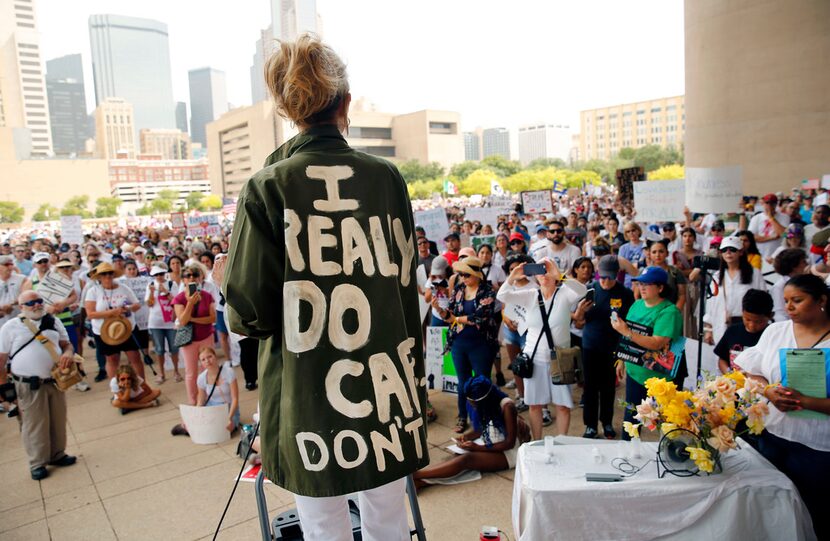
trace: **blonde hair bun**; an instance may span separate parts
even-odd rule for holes
[[[265,78],[266,84],[276,104],[277,113],[299,124],[308,125],[331,119],[342,100],[349,91],[349,87],[345,64],[332,48],[322,43],[318,37],[312,34],[303,34],[295,42],[279,42],[279,47],[268,59],[265,66]]]

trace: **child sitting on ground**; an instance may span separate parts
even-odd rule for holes
[[[141,378],[137,375],[131,365],[121,365],[118,369],[116,375],[110,382],[110,388],[113,393],[112,404],[115,408],[120,408],[122,415],[126,414],[133,410],[159,406],[159,402],[158,398],[162,392],[158,389],[154,390]]]

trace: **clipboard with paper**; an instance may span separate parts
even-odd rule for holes
[[[783,348],[779,352],[779,359],[783,386],[792,388],[807,396],[818,398],[829,398],[828,393],[830,386],[830,348],[794,349]],[[810,419],[827,419],[828,415],[807,409],[787,412],[792,417]]]

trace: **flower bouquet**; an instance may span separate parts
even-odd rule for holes
[[[650,378],[645,383],[648,395],[635,409],[638,423],[624,422],[624,428],[631,437],[639,437],[639,430],[642,425],[650,430],[661,429],[661,449],[665,440],[678,440],[682,434],[692,433],[685,446],[674,445],[681,458],[693,460],[699,471],[710,473],[720,470],[720,455],[736,448],[736,437],[747,432],[756,436],[764,430],[764,419],[769,410],[763,395],[763,384],[736,372],[716,377],[707,377],[696,391],[680,391],[673,382],[658,378]]]

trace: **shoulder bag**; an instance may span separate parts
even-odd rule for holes
[[[174,345],[177,347],[187,346],[193,342],[194,329],[192,321],[187,323],[187,324],[177,327],[174,339]],[[192,317],[198,307],[198,303],[196,303],[192,309],[191,316]]]
[[[550,331],[547,322],[547,315],[544,306],[544,300],[541,291],[537,290],[538,305],[542,316],[543,328],[546,332],[540,333],[532,353],[529,357],[525,352],[520,352],[509,367],[515,376],[523,378],[531,378],[533,374],[533,362],[542,334],[547,334],[549,346],[552,348],[552,340],[549,336]],[[558,288],[554,294],[554,302]]]
[[[73,355],[73,361],[68,368],[62,368],[59,366],[60,360],[60,356],[54,344],[47,338],[42,333],[28,318],[21,316],[20,319],[35,336],[35,339],[39,342],[46,348],[53,360],[53,367],[51,370],[51,374],[55,381],[56,385],[59,390],[64,391],[83,380],[83,374],[78,365],[83,362],[83,358],[76,354]]]
[[[547,314],[543,314],[543,328],[551,353],[550,375],[552,383],[556,385],[566,385],[581,382],[583,373],[581,367],[581,350],[578,346],[568,347],[558,347],[554,343],[549,325],[548,319],[553,309],[553,301],[550,310]],[[540,307],[544,310],[544,306]]]

